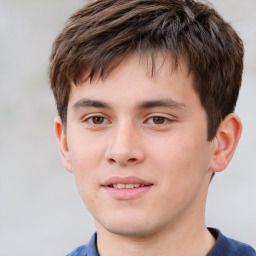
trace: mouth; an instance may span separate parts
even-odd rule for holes
[[[132,189],[140,187],[144,187],[146,185],[140,184],[127,184],[119,183],[117,184],[111,184],[107,187],[111,187],[119,189]]]
[[[131,189],[141,187],[154,185],[152,183],[146,180],[133,176],[122,177],[118,176],[114,176],[105,180],[102,184],[102,186],[109,187],[111,187],[119,189]]]
[[[103,188],[107,191],[111,198],[118,200],[132,200],[138,198],[142,196],[146,193],[152,188],[153,184],[149,182],[136,177],[130,177],[132,176],[128,177],[112,177],[106,180],[102,185]]]

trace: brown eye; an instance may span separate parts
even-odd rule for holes
[[[92,117],[91,120],[93,124],[103,124],[105,119],[104,117],[96,116],[97,117]]]
[[[156,124],[161,124],[165,123],[166,119],[166,118],[158,116],[156,117],[151,118],[153,119],[153,123]]]

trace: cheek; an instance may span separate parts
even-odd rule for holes
[[[104,143],[101,139],[101,143],[98,143],[98,142],[97,138],[96,138],[89,136],[90,134],[85,135],[79,134],[79,132],[75,133],[72,133],[76,135],[69,138],[72,143],[69,146],[70,155],[71,159],[72,165],[75,169],[74,171],[81,171],[86,172],[90,171],[90,169],[98,165],[101,162],[99,161],[104,155]]]
[[[104,158],[104,154],[103,143],[97,143],[94,138],[79,136],[78,133],[75,133],[77,136],[70,137],[70,141],[72,141],[69,146],[70,157],[71,161],[72,170],[79,192],[86,203],[89,203],[87,194],[97,189],[97,184],[96,184],[98,172],[104,168],[101,168],[102,160]]]
[[[169,212],[179,213],[183,209],[188,207],[200,194],[200,192],[205,180],[205,176],[208,163],[207,156],[202,148],[206,149],[205,145],[200,148],[200,143],[194,142],[194,143],[183,140],[184,138],[178,142],[173,140],[167,145],[166,140],[161,149],[156,152],[158,155],[158,159],[155,158],[155,165],[160,175],[158,178],[160,193],[162,197],[161,203],[167,207]]]
[[[198,182],[205,174],[208,168],[209,162],[209,148],[206,141],[202,139],[197,140],[193,139],[189,136],[184,136],[182,135],[160,141],[159,147],[154,149],[154,152],[151,152],[152,159],[154,159],[154,164],[163,177],[166,177],[170,186],[173,191],[178,191],[186,189],[193,186],[193,184]]]
[[[168,138],[162,138],[164,139],[158,141],[158,146],[153,148],[153,152],[151,152],[151,156],[153,160],[154,158],[156,163],[159,167],[161,166],[160,170],[173,174],[177,172],[177,173],[181,174],[181,170],[182,172],[187,170],[187,166],[191,161],[192,160],[193,162],[193,155],[192,157],[193,151],[193,147],[184,136],[171,136]]]
[[[85,204],[88,206],[92,205],[94,203],[95,193],[99,185],[96,183],[97,179],[98,170],[102,169],[100,165],[102,157],[101,148],[99,143],[94,143],[89,139],[80,140],[75,141],[75,139],[70,147],[71,164],[72,166],[74,176],[78,191],[82,198]]]

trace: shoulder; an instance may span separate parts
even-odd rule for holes
[[[65,256],[98,256],[96,245],[97,237],[96,232],[91,238],[88,244],[89,245],[83,245],[75,249],[75,250]]]
[[[87,246],[85,245],[83,245],[79,247],[74,250],[65,256],[87,256]]]
[[[247,244],[231,239],[229,239],[229,241],[230,245],[234,252],[235,253],[234,256],[256,256],[256,252],[255,251],[252,247]]]
[[[216,239],[216,243],[208,255],[209,256],[217,256],[221,255],[232,256],[256,256],[256,253],[254,249],[250,246],[246,244],[227,237],[222,234],[219,230],[210,228],[209,230]]]

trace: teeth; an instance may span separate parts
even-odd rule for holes
[[[113,187],[115,188],[124,189],[126,185],[124,184],[114,184]]]
[[[136,188],[140,186],[139,184],[127,184],[126,183],[125,188]]]
[[[114,189],[115,188],[122,189],[129,189],[136,188],[144,186],[145,185],[135,184],[113,184]]]

